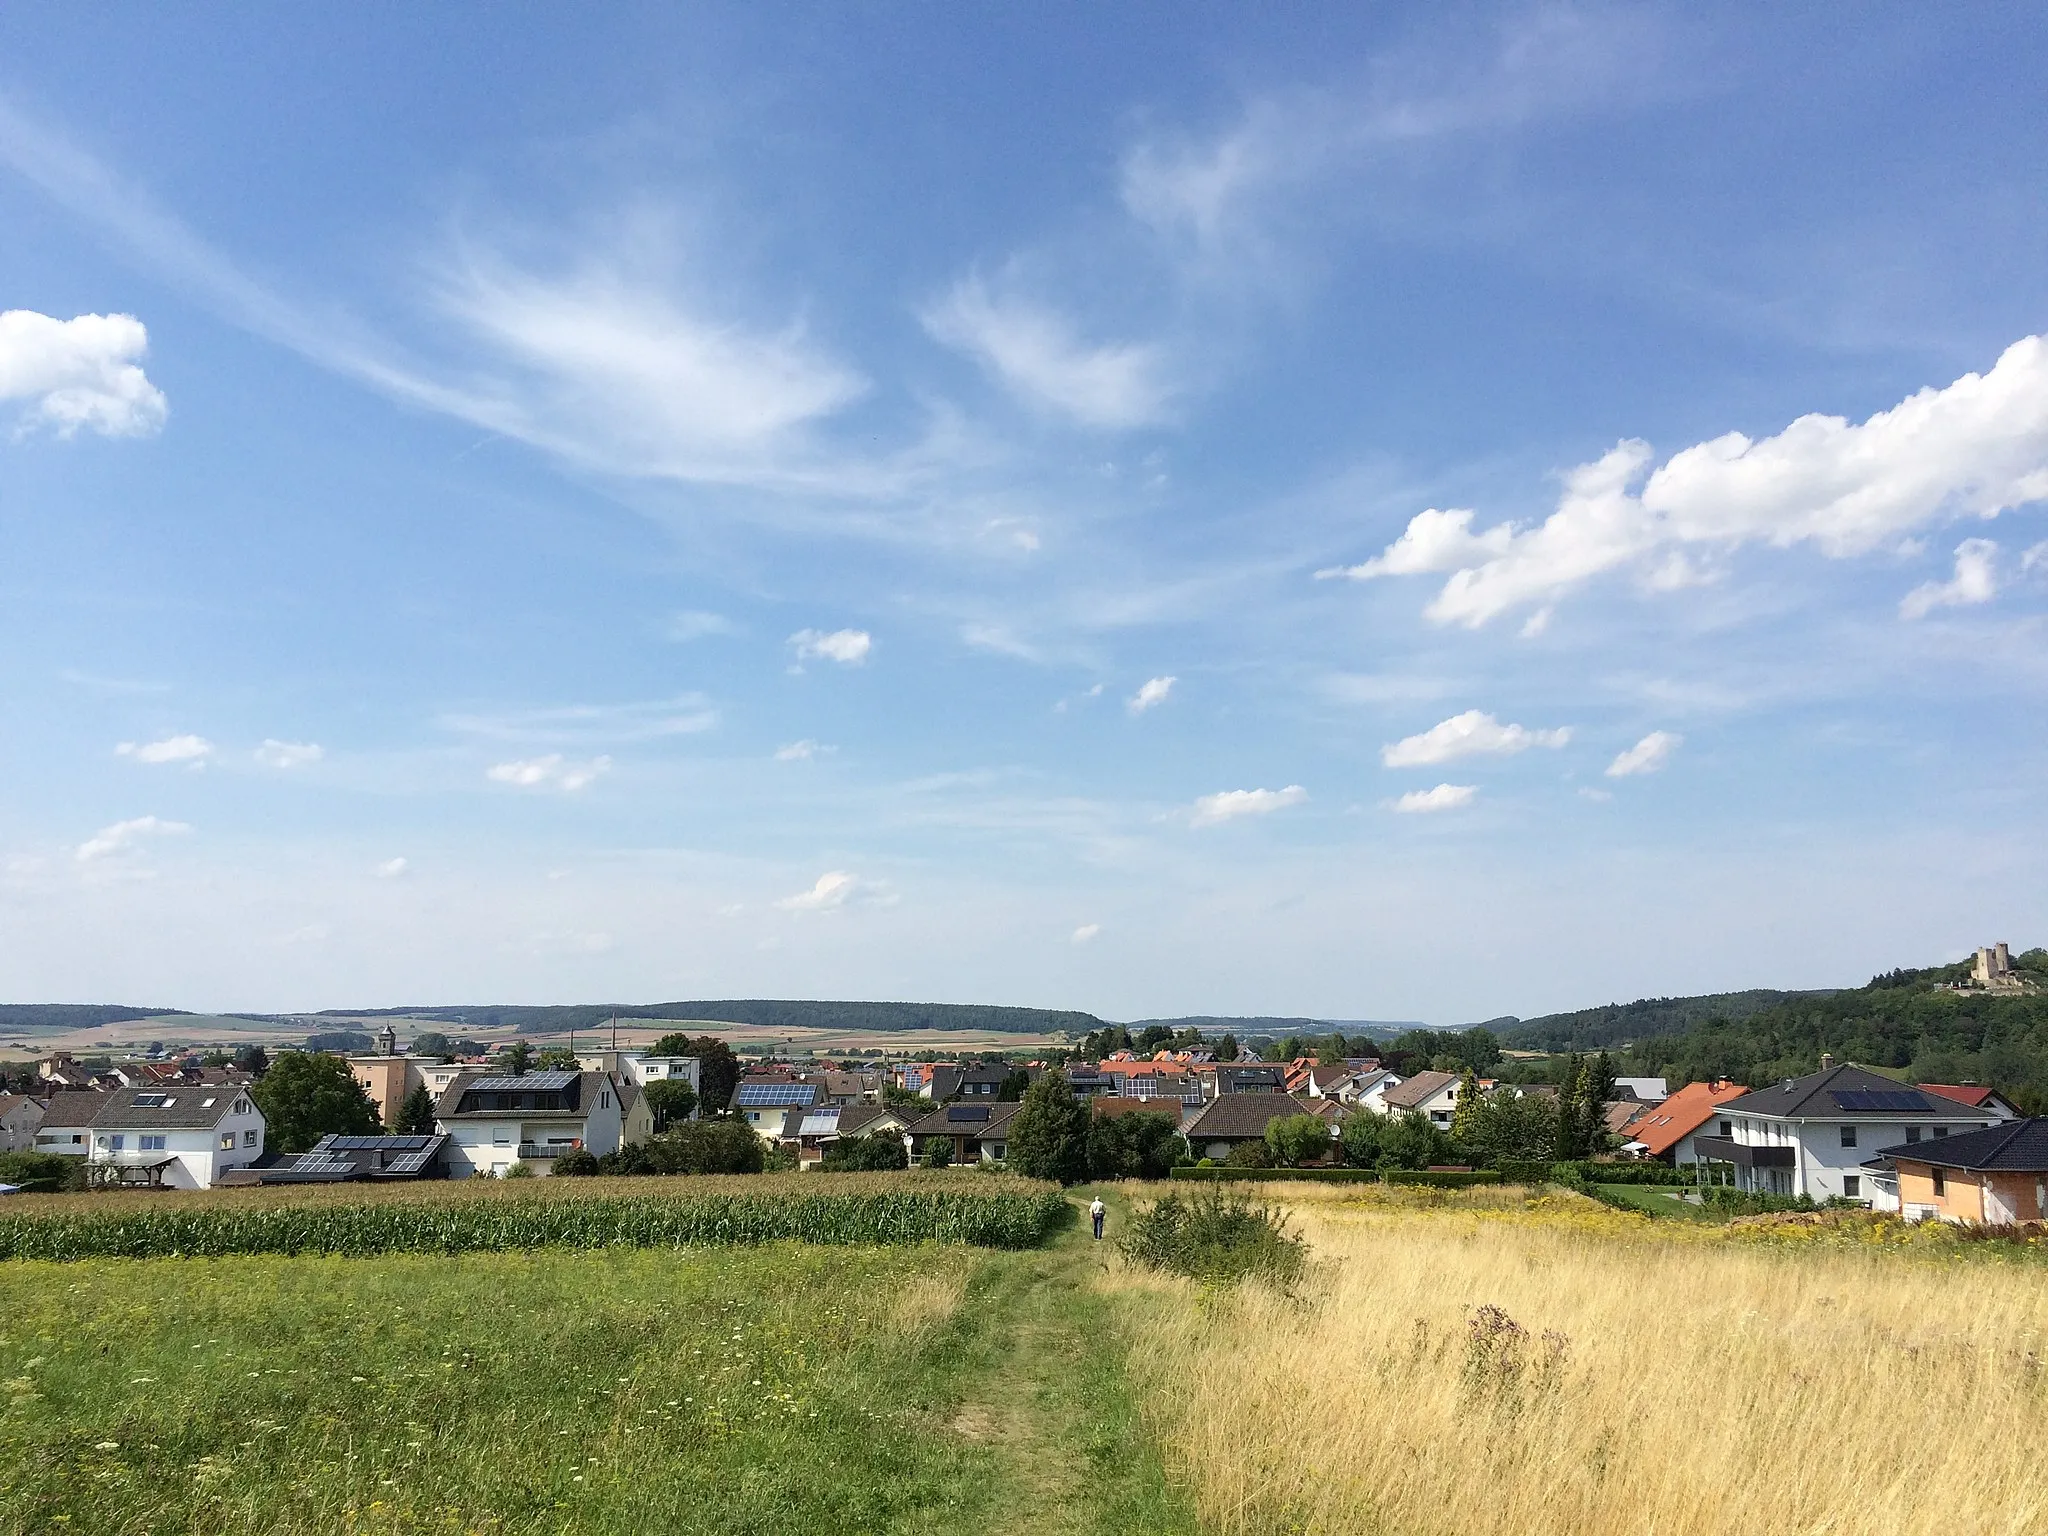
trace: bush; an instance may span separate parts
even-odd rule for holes
[[[1164,1179],[1183,1154],[1178,1114],[1146,1111],[1096,1118],[1091,1123],[1087,1138],[1088,1176],[1097,1182],[1129,1178]]]
[[[953,1158],[953,1144],[950,1137],[934,1136],[927,1139],[925,1150],[920,1161],[922,1166],[928,1169],[943,1169],[950,1166]]]
[[[906,1147],[900,1135],[884,1132],[839,1138],[826,1147],[818,1167],[823,1172],[859,1172],[907,1169],[909,1161]]]
[[[528,1179],[537,1177],[532,1167],[523,1161],[515,1161],[504,1169],[501,1177],[507,1179]]]
[[[1330,1124],[1312,1113],[1279,1117],[1267,1124],[1265,1135],[1266,1145],[1275,1163],[1284,1166],[1298,1166],[1326,1158],[1333,1148]]]
[[[630,1175],[727,1174],[761,1173],[765,1169],[765,1156],[760,1137],[742,1121],[718,1119],[682,1122],[663,1135],[623,1147],[598,1159],[600,1173]]]
[[[84,1188],[85,1159],[25,1150],[0,1155],[0,1183],[12,1184],[29,1193],[51,1193]]]
[[[1296,1281],[1305,1263],[1306,1245],[1300,1237],[1288,1230],[1286,1214],[1278,1208],[1250,1201],[1241,1193],[1212,1185],[1189,1198],[1171,1194],[1132,1216],[1118,1245],[1125,1258],[1136,1264],[1205,1281],[1230,1282],[1254,1276],[1284,1286]]]
[[[1704,1207],[1719,1214],[1733,1216],[1795,1211],[1810,1211],[1816,1208],[1811,1198],[1804,1195],[1780,1195],[1758,1192],[1746,1192],[1723,1186],[1715,1186],[1702,1191]]]
[[[1603,1162],[1585,1161],[1561,1166],[1574,1168],[1581,1179],[1592,1183],[1663,1186],[1688,1185],[1696,1182],[1690,1170],[1683,1170],[1655,1161]]]
[[[1502,1177],[1499,1171],[1488,1169],[1391,1169],[1384,1172],[1383,1179],[1388,1184],[1404,1184],[1451,1188],[1460,1188],[1501,1182]]]
[[[1499,1159],[1494,1166],[1504,1182],[1522,1184],[1539,1184],[1553,1181],[1553,1164],[1546,1160],[1522,1159]]]
[[[1269,1168],[1273,1165],[1270,1151],[1264,1141],[1248,1141],[1239,1143],[1229,1149],[1224,1165],[1231,1168]]]
[[[1367,1168],[1317,1168],[1295,1169],[1243,1168],[1218,1167],[1212,1163],[1206,1166],[1200,1164],[1174,1168],[1169,1175],[1173,1180],[1213,1181],[1262,1181],[1357,1182],[1378,1182],[1382,1176],[1379,1171]]]
[[[555,1158],[552,1173],[556,1177],[574,1177],[595,1176],[601,1171],[598,1157],[582,1147]]]

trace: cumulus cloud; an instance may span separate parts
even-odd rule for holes
[[[774,754],[775,760],[784,762],[805,761],[837,751],[836,747],[820,743],[816,740],[805,738],[778,748]]]
[[[1955,550],[1953,575],[1949,581],[1925,583],[1907,594],[1900,603],[1900,616],[1907,620],[1918,620],[1938,608],[1966,606],[1989,602],[1995,597],[1998,586],[1996,564],[1998,545],[1990,539],[1972,538],[1962,542]]]
[[[872,649],[872,636],[864,631],[850,628],[826,633],[814,629],[804,629],[790,636],[788,643],[794,647],[799,660],[826,659],[845,665],[862,664]]]
[[[1190,823],[1198,827],[1214,825],[1249,816],[1264,816],[1305,802],[1308,797],[1306,789],[1299,785],[1290,785],[1278,790],[1258,789],[1226,791],[1200,797],[1195,801]]]
[[[1653,451],[1641,441],[1624,441],[1598,460],[1569,472],[1557,510],[1535,527],[1504,523],[1475,533],[1471,511],[1430,509],[1418,514],[1380,557],[1317,574],[1364,580],[1403,575],[1450,573],[1425,613],[1434,621],[1475,628],[1519,606],[1543,607],[1602,574],[1628,569],[1653,590],[1693,584],[1711,574],[1694,556],[1712,558],[1753,542],[1780,548],[1809,544],[1830,558],[1848,558],[1896,542],[1921,527],[1962,516],[1986,517],[2048,497],[2048,337],[2030,336],[2012,344],[1986,374],[1969,373],[1943,389],[1927,388],[1860,423],[1818,414],[1801,417],[1776,436],[1757,441],[1735,432],[1685,449],[1648,474]]]
[[[1072,933],[1070,942],[1077,946],[1090,943],[1101,933],[1101,925],[1096,923],[1088,923],[1077,927]]]
[[[404,876],[409,870],[409,860],[402,855],[380,862],[376,867],[375,874],[381,879],[395,879]]]
[[[1500,724],[1492,714],[1473,709],[1445,720],[1426,731],[1382,748],[1382,762],[1388,769],[1432,765],[1475,755],[1512,755],[1534,747],[1561,748],[1571,737],[1570,727],[1532,730],[1518,724]]]
[[[193,829],[187,824],[150,815],[118,822],[103,828],[76,849],[76,858],[82,862],[91,862],[127,851],[143,839],[186,834]]]
[[[1127,702],[1126,708],[1133,715],[1140,714],[1166,701],[1177,680],[1175,676],[1168,675],[1151,679],[1145,682]]]
[[[67,439],[83,429],[107,436],[146,436],[160,431],[168,414],[165,397],[148,379],[138,362],[147,350],[147,329],[134,316],[89,314],[63,321],[29,310],[0,311],[0,402],[24,402],[23,430],[45,425]]]
[[[928,332],[939,341],[973,357],[1017,395],[1031,403],[1050,408],[1090,427],[1117,431],[1154,424],[1166,418],[1172,393],[1162,352],[1155,346],[1137,343],[1090,344],[1079,338],[1071,321],[1054,310],[1019,298],[994,296],[979,277],[961,280],[943,299],[927,307],[921,318]]]
[[[811,888],[776,901],[774,905],[782,910],[796,913],[831,911],[841,907],[870,889],[857,875],[844,871],[830,871],[819,876]]]
[[[324,748],[314,743],[291,742],[267,738],[255,752],[258,762],[266,766],[281,769],[290,769],[320,761],[324,756]]]
[[[124,742],[116,746],[116,754],[149,764],[185,763],[197,766],[208,760],[215,752],[214,744],[197,734],[183,734],[144,744]]]
[[[1660,730],[1651,732],[1633,746],[1618,754],[1605,771],[1606,776],[1616,778],[1652,773],[1661,769],[1683,740],[1682,735]]]
[[[1430,789],[1413,791],[1402,794],[1392,805],[1396,812],[1406,814],[1427,814],[1457,809],[1469,805],[1477,795],[1477,786],[1442,783]]]
[[[550,787],[573,793],[587,787],[611,767],[611,758],[600,756],[582,763],[565,760],[561,754],[549,754],[538,758],[512,761],[492,766],[486,770],[489,780],[524,788]]]

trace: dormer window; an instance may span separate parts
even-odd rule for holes
[[[172,1101],[163,1093],[144,1093],[136,1096],[133,1102],[136,1108],[164,1108]]]

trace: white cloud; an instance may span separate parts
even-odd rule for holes
[[[1177,679],[1174,675],[1151,678],[1145,682],[1127,702],[1126,707],[1130,714],[1136,715],[1147,711],[1166,701]]]
[[[567,762],[561,754],[549,754],[541,757],[498,764],[487,769],[487,777],[493,781],[526,788],[553,787],[573,793],[586,787],[611,768],[611,758],[600,756],[583,763]]]
[[[47,426],[66,439],[82,429],[108,436],[146,436],[160,431],[168,414],[165,397],[147,378],[138,361],[147,351],[147,329],[134,316],[87,314],[63,321],[29,310],[0,311],[0,402],[27,402],[22,427]]]
[[[77,848],[75,857],[82,862],[89,862],[120,853],[133,847],[139,840],[152,837],[180,835],[191,832],[189,824],[163,819],[151,815],[122,821],[105,827]]]
[[[1996,542],[1981,538],[1972,538],[1962,542],[1955,550],[1953,576],[1948,582],[1927,582],[1907,594],[1900,603],[1900,616],[1907,620],[1918,620],[1937,608],[1975,605],[1991,601],[1997,593]]]
[[[1090,345],[1078,337],[1070,320],[1051,309],[1019,298],[994,296],[978,276],[961,280],[943,300],[927,307],[921,318],[928,332],[936,339],[976,358],[1013,392],[1031,402],[1051,408],[1089,427],[1114,430],[1152,425],[1166,418],[1172,392],[1159,348],[1139,343]]]
[[[672,615],[665,627],[665,634],[671,641],[688,642],[714,635],[729,635],[735,633],[735,626],[722,615],[706,611],[686,610]]]
[[[1607,777],[1620,778],[1659,771],[1682,742],[1683,737],[1675,733],[1660,730],[1651,732],[1633,746],[1618,754],[1605,771]]]
[[[1428,814],[1461,808],[1470,804],[1477,795],[1477,786],[1442,783],[1430,789],[1413,791],[1402,794],[1392,805],[1397,813],[1412,814]]]
[[[144,744],[123,741],[116,748],[116,754],[149,764],[186,763],[196,765],[202,764],[213,755],[215,748],[210,741],[195,734],[183,734]]]
[[[1226,791],[1200,797],[1194,803],[1190,824],[1198,827],[1214,825],[1243,817],[1267,815],[1305,802],[1308,797],[1306,789],[1299,785],[1291,785],[1279,790],[1259,789]]]
[[[1533,747],[1559,748],[1567,744],[1572,733],[1569,727],[1530,730],[1518,724],[1501,725],[1491,714],[1474,709],[1446,719],[1427,731],[1382,748],[1382,762],[1388,769],[1432,765],[1475,755],[1512,755]]]
[[[389,880],[404,876],[409,870],[409,860],[402,855],[380,862],[376,867],[375,872],[378,878]]]
[[[1101,924],[1089,923],[1077,927],[1072,933],[1070,942],[1076,945],[1084,945],[1089,943],[1097,937],[1101,931]]]
[[[807,761],[819,756],[836,752],[836,747],[807,738],[779,747],[774,754],[775,760],[784,762]]]
[[[474,736],[495,740],[558,744],[645,741],[715,729],[720,713],[700,694],[691,693],[667,699],[609,704],[580,704],[486,714],[460,714],[443,716],[441,725]]]
[[[872,637],[867,632],[854,629],[844,629],[828,633],[806,628],[790,636],[788,643],[795,648],[799,660],[826,659],[845,665],[858,665],[865,661],[872,648]]]
[[[867,889],[866,883],[853,874],[845,871],[832,871],[821,875],[810,889],[776,901],[774,905],[782,910],[793,912],[831,911],[842,907]]]
[[[2048,497],[2048,337],[2029,336],[2011,345],[1987,374],[1967,374],[1943,389],[1927,388],[1856,425],[1836,416],[1808,415],[1761,442],[1735,432],[1683,450],[1642,479],[1653,458],[1648,444],[1630,440],[1568,474],[1557,510],[1533,528],[1507,522],[1475,534],[1470,511],[1425,510],[1383,554],[1360,565],[1317,573],[1365,580],[1385,576],[1449,572],[1448,580],[1425,611],[1432,620],[1475,628],[1519,605],[1544,606],[1601,574],[1630,567],[1653,590],[1698,583],[1710,575],[1685,554],[1688,546],[1711,557],[1753,542],[1780,548],[1809,543],[1829,558],[1848,558],[1893,543],[1923,526],[1969,515],[1983,518]]]
[[[324,756],[324,748],[317,744],[285,741],[267,738],[254,753],[259,763],[273,768],[288,769],[320,761]]]
[[[2048,541],[2044,541],[2027,548],[2022,557],[2021,567],[2023,572],[2031,572],[2039,566],[2048,566]]]

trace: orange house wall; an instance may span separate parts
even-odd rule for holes
[[[1982,1192],[1975,1175],[1951,1170],[1947,1172],[1945,1194],[1938,1196],[1934,1192],[1931,1168],[1927,1165],[1911,1163],[1901,1159],[1897,1162],[1902,1206],[1934,1206],[1945,1220],[1978,1222],[1982,1220]]]
[[[351,1070],[377,1106],[380,1116],[388,1119],[390,1108],[402,1102],[409,1088],[408,1080],[412,1064],[404,1058],[350,1062]]]

